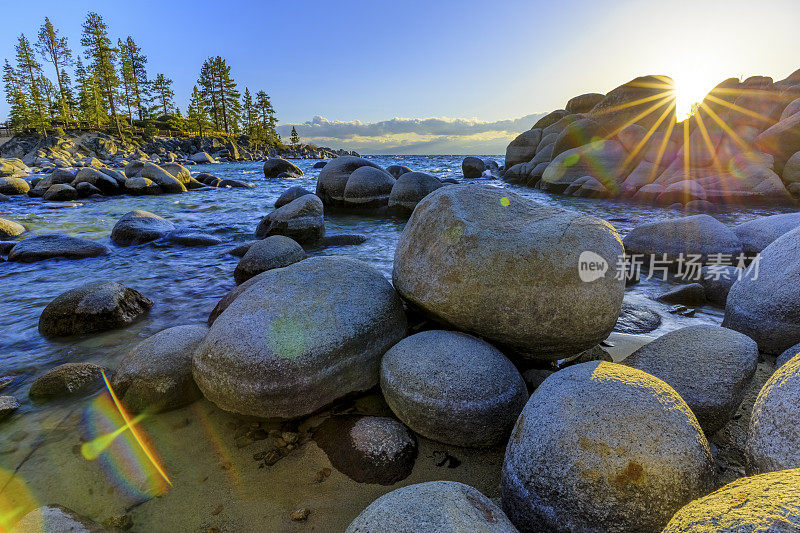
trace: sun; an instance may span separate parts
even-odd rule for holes
[[[717,80],[705,73],[694,71],[687,71],[673,74],[674,88],[673,90],[675,99],[677,119],[680,121],[692,115],[693,107],[703,101],[706,96],[716,85],[719,80]]]

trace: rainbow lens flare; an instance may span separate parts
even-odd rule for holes
[[[108,392],[98,396],[84,413],[83,424],[86,440],[81,446],[81,453],[86,460],[97,460],[106,473],[116,486],[132,497],[137,498],[157,496],[167,491],[172,484],[146,435],[138,425],[148,414],[143,413],[132,418],[118,399],[105,374],[102,375]]]

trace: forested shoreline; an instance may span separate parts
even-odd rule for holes
[[[61,135],[72,130],[92,130],[116,135],[121,138],[152,135],[165,130],[177,136],[246,135],[252,147],[280,146],[283,142],[276,130],[277,117],[269,96],[265,90],[250,91],[249,87],[240,90],[225,59],[221,56],[209,57],[200,67],[197,82],[191,93],[188,105],[183,111],[176,105],[172,79],[165,73],[148,72],[146,54],[131,35],[114,39],[101,14],[89,11],[83,24],[78,51],[46,16],[34,41],[21,33],[17,39],[16,58],[4,60],[3,77],[5,96],[10,108],[8,125],[15,134]],[[290,142],[295,147],[301,141],[294,131]]]

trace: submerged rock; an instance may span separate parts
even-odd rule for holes
[[[555,360],[579,353],[599,343],[612,331],[620,312],[624,291],[624,277],[616,275],[617,258],[624,252],[619,237],[613,227],[600,219],[555,207],[538,204],[509,191],[494,187],[469,185],[444,187],[430,194],[418,205],[400,237],[394,259],[393,281],[398,291],[409,303],[432,319],[479,336],[530,359]],[[578,262],[591,263],[597,270],[588,273],[587,281],[582,281]]]
[[[31,398],[40,400],[91,393],[103,387],[103,368],[97,365],[88,363],[66,363],[49,370],[35,380],[30,389],[29,394]]]
[[[4,421],[12,415],[21,405],[19,401],[15,397],[11,396],[0,396],[0,422]]]
[[[0,218],[0,240],[10,239],[18,236],[24,233],[26,229],[23,225],[13,221],[2,218]]]
[[[192,359],[194,352],[209,330],[204,325],[187,325],[173,327],[162,331],[137,344],[123,359],[114,373],[111,382],[113,387],[120,399],[127,408],[135,412],[147,410],[154,411],[165,411],[186,405],[201,397],[192,375]]]
[[[616,332],[631,334],[642,334],[651,332],[658,328],[661,323],[661,318],[658,313],[644,306],[623,301],[620,315],[614,328]]]
[[[302,260],[306,258],[306,253],[296,241],[281,235],[274,235],[255,243],[250,247],[237,266],[234,272],[234,277],[237,284],[241,284],[256,275],[271,269],[284,267]]]
[[[672,518],[661,533],[751,532],[791,532],[800,530],[800,469],[792,469],[739,479],[708,495],[691,502],[679,510]]]
[[[223,243],[222,239],[218,237],[198,230],[188,229],[170,231],[159,242],[194,247],[213,246]]]
[[[752,265],[744,272],[741,280],[736,281],[728,294],[724,317],[722,325],[741,332],[754,339],[758,344],[761,351],[771,354],[780,354],[789,347],[800,342],[800,286],[797,282],[800,277],[800,227],[787,233],[777,239],[760,253],[760,261]]]
[[[327,418],[314,432],[313,438],[319,447],[326,453],[333,467],[359,483],[372,483],[384,485],[392,485],[404,479],[410,475],[417,457],[417,446],[416,439],[403,424],[394,419],[386,417],[345,415]]]
[[[40,333],[46,337],[65,336],[100,332],[120,328],[128,325],[151,308],[153,302],[135,290],[113,281],[98,281],[88,283],[77,288],[69,290],[52,300],[45,308],[40,316],[38,328]]]
[[[747,434],[746,453],[749,470],[754,473],[761,473],[796,468],[800,468],[800,405],[800,358],[794,357],[777,369],[763,387],[755,402]]]
[[[463,533],[470,532],[493,533],[516,533],[516,528],[492,501],[472,487],[454,481],[433,481],[402,487],[382,496],[370,504],[346,529],[346,533],[399,533],[427,531],[441,533]]]
[[[260,221],[255,233],[256,238],[262,239],[272,235],[282,235],[293,239],[302,244],[315,242],[323,236],[325,229],[324,221],[323,204],[319,197],[315,195],[309,194],[294,200],[270,213]]]
[[[502,470],[501,487],[503,507],[511,521],[522,531],[658,531],[680,507],[711,490],[713,475],[713,462],[708,444],[694,416],[680,396],[664,382],[639,370],[609,362],[591,362],[568,367],[553,374],[541,384],[528,402],[517,422],[508,445]]]
[[[758,348],[754,341],[745,335],[719,326],[697,325],[672,331],[641,347],[624,360],[624,364],[646,372],[664,381],[678,392],[692,410],[705,433],[710,436],[724,427],[735,413],[743,400],[755,374],[758,361]]]
[[[58,505],[47,505],[36,509],[23,516],[15,525],[11,533],[32,533],[59,532],[82,533],[101,533],[107,531],[101,525],[65,507]]]
[[[224,410],[263,417],[295,418],[309,414],[352,392],[366,390],[377,385],[381,355],[405,335],[406,321],[401,301],[392,287],[377,270],[357,260],[329,256],[309,258],[284,268],[267,271],[252,279],[252,283],[217,317],[194,357],[194,378],[206,397]]]
[[[20,262],[34,262],[53,258],[80,259],[100,256],[109,253],[109,248],[94,241],[67,235],[53,234],[55,235],[36,235],[18,242],[9,252],[8,260]]]
[[[388,404],[397,417],[417,433],[437,441],[459,446],[489,446],[503,442],[527,400],[527,391],[524,381],[512,363],[497,349],[476,337],[456,332],[433,330],[416,334],[404,339],[387,351],[381,363],[381,389]]]
[[[146,243],[163,237],[176,228],[173,223],[157,215],[146,211],[136,210],[127,213],[117,222],[112,230],[111,237],[112,242],[120,246],[126,246]]]

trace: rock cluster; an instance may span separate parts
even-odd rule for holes
[[[605,95],[587,94],[569,100],[566,110],[555,111],[538,121],[532,129],[521,134],[508,145],[503,178],[508,181],[575,196],[627,198],[640,203],[685,207],[699,211],[712,211],[715,204],[792,203],[800,193],[800,110],[800,88],[796,73],[776,83],[771,78],[753,77],[744,81],[726,80],[710,92],[695,115],[680,123],[676,123],[672,80],[664,76],[646,76],[634,79]]]

